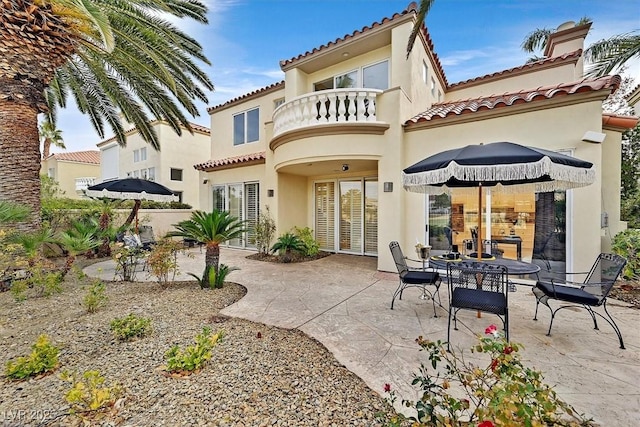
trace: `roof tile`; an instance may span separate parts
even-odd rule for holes
[[[100,151],[79,151],[75,152],[69,152],[55,153],[50,155],[47,159],[53,158],[59,161],[70,161],[74,162],[96,164],[100,164]]]
[[[615,91],[621,82],[620,76],[607,76],[595,79],[584,79],[578,82],[564,83],[552,86],[540,87],[535,89],[497,95],[491,95],[486,97],[434,104],[428,110],[413,117],[405,122],[406,127],[417,123],[447,118],[460,115],[506,107],[580,93],[595,91],[609,88]]]
[[[218,168],[225,166],[233,165],[263,160],[265,159],[265,151],[261,151],[263,152],[252,153],[244,155],[225,158],[222,159],[212,160],[199,164],[193,165],[196,170],[206,171],[210,171],[211,169]]]
[[[254,91],[240,96],[213,107],[208,108],[206,112],[210,113],[221,108],[231,106],[231,105],[244,100],[248,98],[263,94],[277,89],[283,88],[285,84],[285,81],[281,81],[259,89]]]

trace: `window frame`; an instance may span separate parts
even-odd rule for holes
[[[173,168],[170,168],[170,180],[173,181],[179,182],[183,182],[184,177],[183,174],[183,169],[175,168],[171,167]],[[180,179],[174,179],[174,171],[179,171],[180,173]]]
[[[232,132],[233,138],[233,145],[236,146],[257,142],[260,140],[260,107],[259,106],[252,108],[233,114],[232,126],[233,126]],[[257,135],[256,139],[249,140],[249,114],[257,110],[258,117],[257,115],[256,133]],[[236,118],[241,116],[243,117],[242,121],[243,125],[243,134],[242,141],[236,139]]]
[[[337,79],[355,72],[356,73],[355,86],[349,87],[347,89],[353,88],[360,89],[367,89],[364,86],[364,69],[372,67],[383,63],[387,63],[387,81],[386,88],[380,90],[387,90],[390,86],[390,57],[377,61],[365,64],[355,68],[312,83],[313,87],[313,91],[327,90],[342,89],[337,87]],[[325,85],[331,80],[333,87],[326,89],[317,89],[318,85],[325,84]]]

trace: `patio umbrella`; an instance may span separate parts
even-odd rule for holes
[[[119,199],[124,200],[135,200],[134,208],[131,214],[135,216],[136,222],[136,234],[138,231],[138,212],[141,200],[149,200],[165,202],[177,201],[178,197],[174,195],[173,191],[163,185],[156,182],[137,178],[125,178],[107,181],[88,187],[85,193],[88,197]]]
[[[478,217],[477,254],[479,260],[482,256],[482,187],[491,187],[494,191],[512,193],[535,192],[546,192],[571,189],[589,185],[595,180],[595,172],[592,163],[558,153],[538,148],[524,146],[509,142],[498,142],[486,144],[471,145],[442,152],[429,157],[403,170],[403,187],[409,191],[430,194],[440,194],[448,192],[452,189],[468,189],[472,191],[478,190]]]

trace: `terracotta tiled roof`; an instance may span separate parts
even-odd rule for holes
[[[621,115],[609,113],[603,113],[602,118],[602,123],[603,127],[615,128],[624,129],[632,129],[638,124],[639,118],[632,116]]]
[[[210,171],[216,169],[224,169],[238,165],[243,165],[247,163],[263,163],[265,159],[265,151],[254,153],[244,155],[214,160],[210,160],[204,163],[194,165],[195,169],[203,171]]]
[[[550,99],[556,97],[588,92],[597,91],[604,89],[609,89],[613,92],[617,89],[621,81],[620,76],[607,76],[596,79],[585,79],[577,82],[567,83],[516,92],[458,101],[434,104],[430,109],[406,121],[404,126],[409,126],[416,123],[443,119],[455,116],[460,116],[465,114],[484,111]]]
[[[259,89],[254,91],[240,96],[213,107],[208,108],[206,112],[211,113],[216,110],[228,107],[239,102],[258,95],[262,95],[272,91],[284,88],[285,82],[281,81]]]
[[[53,158],[59,161],[67,161],[83,163],[96,164],[100,164],[100,151],[78,151],[76,152],[71,152],[55,153],[50,155],[47,159]]]
[[[192,128],[194,131],[199,131],[208,134],[210,134],[210,130],[208,127],[194,123],[190,122],[190,124]]]
[[[547,58],[525,64],[520,66],[474,78],[452,84],[448,86],[448,89],[458,89],[467,86],[471,86],[480,82],[485,83],[486,81],[495,80],[527,72],[536,70],[540,68],[545,68],[551,66],[561,65],[568,62],[576,62],[582,54],[582,49],[580,49],[575,51],[567,53],[558,57]]]
[[[418,6],[415,2],[411,2],[403,12],[393,14],[390,18],[386,17],[381,20],[359,30],[355,30],[353,33],[345,35],[332,41],[290,59],[280,61],[280,66],[285,67],[293,63],[301,60],[309,56],[346,42],[353,38],[393,21],[408,14],[418,12]],[[435,52],[432,40],[427,28],[423,25],[422,33],[429,49],[433,55],[433,58],[446,86],[447,84],[446,78],[438,56]]]

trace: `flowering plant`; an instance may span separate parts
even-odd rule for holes
[[[418,385],[422,392],[422,398],[416,402],[402,399],[402,405],[416,410],[417,416],[396,415],[390,422],[389,426],[468,426],[487,427],[517,425],[530,426],[545,426],[549,425],[570,426],[592,425],[590,420],[576,414],[573,408],[559,398],[551,387],[543,383],[543,377],[540,372],[524,366],[520,358],[521,344],[507,342],[494,324],[485,329],[486,337],[479,337],[479,343],[470,349],[472,353],[483,353],[489,356],[488,366],[483,368],[465,360],[464,354],[449,353],[441,341],[433,342],[419,337],[416,341],[423,351],[429,352],[430,369],[422,363],[419,373],[414,376],[413,385]],[[392,404],[397,399],[389,383],[383,387]],[[449,392],[456,386],[455,396],[465,396],[461,398],[455,397]],[[437,369],[440,362],[444,362],[444,369]]]
[[[135,280],[137,265],[139,260],[144,257],[145,254],[140,247],[126,245],[121,242],[117,242],[112,249],[112,256],[116,263],[116,273],[121,277],[123,281],[133,281]]]

